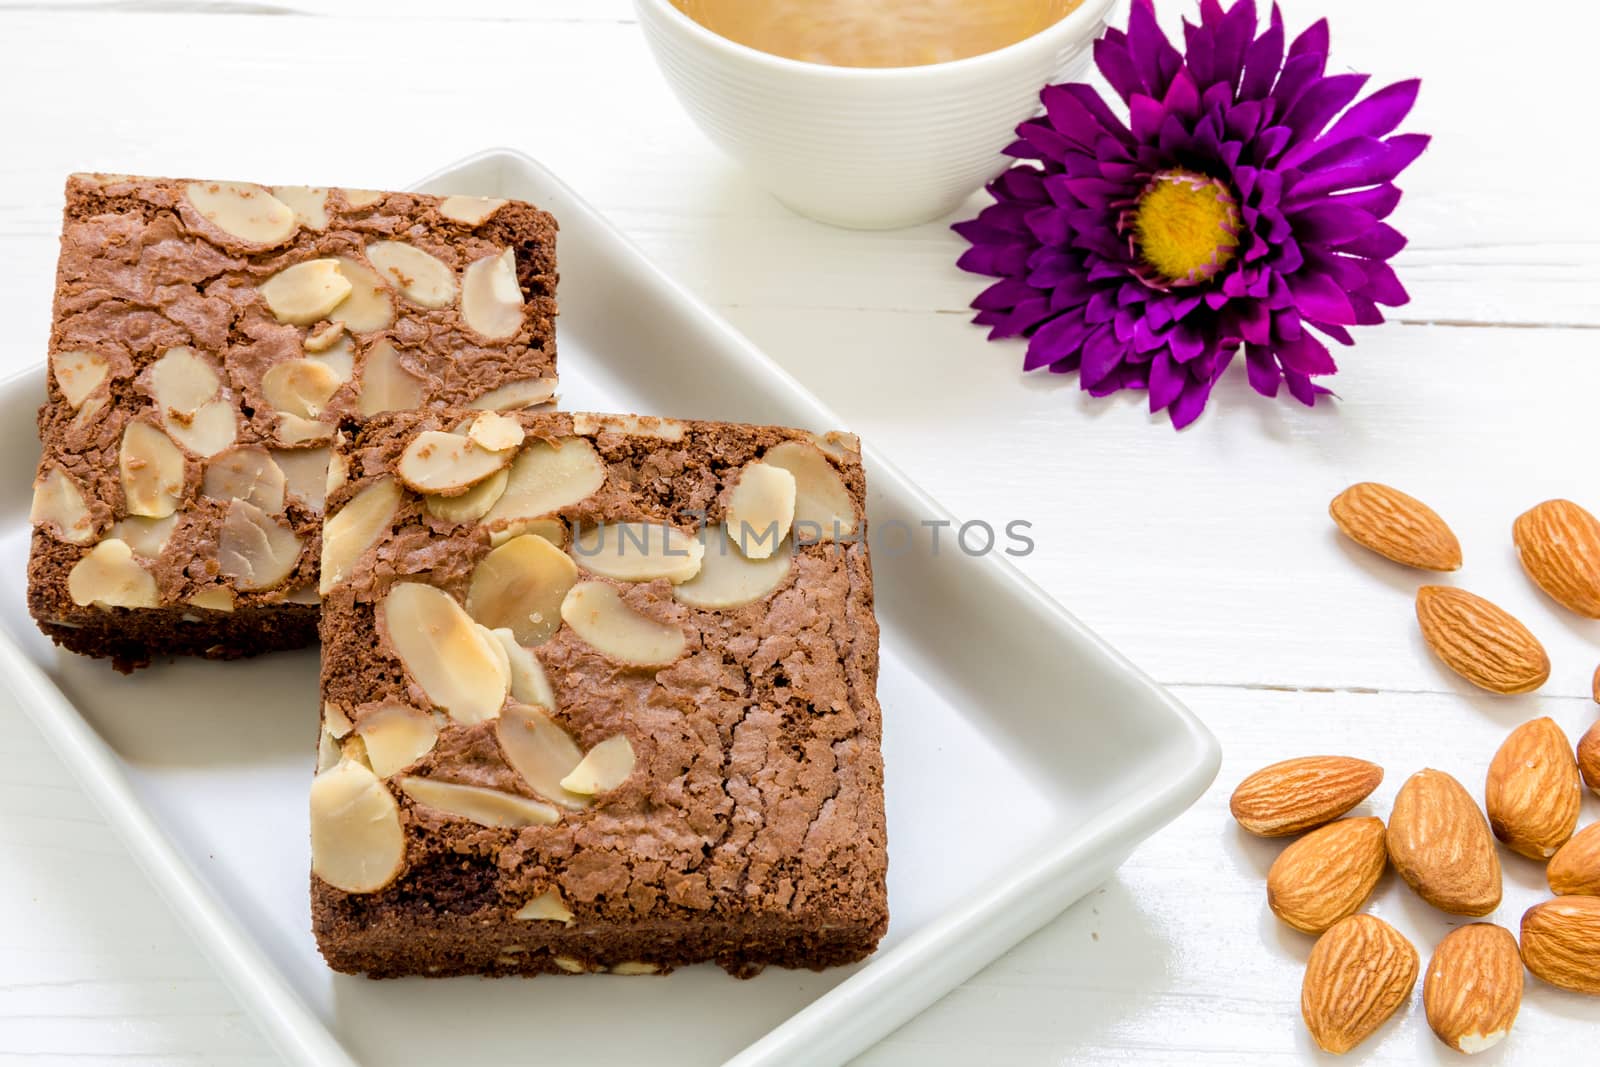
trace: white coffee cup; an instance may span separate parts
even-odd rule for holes
[[[946,215],[1009,163],[1000,151],[1014,139],[1014,127],[1040,110],[1038,91],[1047,83],[1081,78],[1115,0],[1087,0],[1057,23],[1013,45],[973,57],[938,64],[893,68],[836,67],[778,57],[734,42],[703,27],[666,0],[634,0],[646,37],[669,84],[700,128],[782,202],[803,215],[844,227],[886,229],[921,223]]]

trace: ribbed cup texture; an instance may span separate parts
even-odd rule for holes
[[[1079,77],[1088,65],[1090,43],[1104,29],[1104,13],[1049,49],[1018,49],[1014,57],[978,64],[950,64],[886,73],[773,62],[712,46],[672,11],[663,10],[652,0],[639,0],[640,20],[662,71],[696,124],[782,201],[803,214],[845,226],[880,228],[913,224],[946,214],[1008,164],[1001,151],[1013,138],[1016,125],[1039,111],[1038,91],[1044,84]]]

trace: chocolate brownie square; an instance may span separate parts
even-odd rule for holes
[[[312,911],[317,942],[332,969],[371,976],[665,971],[711,960],[742,977],[769,965],[818,968],[858,960],[872,951],[887,926],[877,628],[863,519],[865,480],[854,438],[770,427],[585,414],[392,413],[345,427],[323,543],[323,734],[311,793]]]
[[[35,489],[28,602],[42,630],[70,650],[112,658],[123,670],[173,652],[230,657],[308,644],[316,636],[318,539],[330,440],[342,416],[438,406],[510,408],[545,402],[555,390],[555,222],[532,205],[502,200],[77,174],[69,179],[55,295],[48,397],[37,419],[43,448]]]

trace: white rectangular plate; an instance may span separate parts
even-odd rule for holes
[[[314,650],[233,663],[175,662],[121,678],[107,664],[61,653],[35,631],[23,603],[35,408],[45,394],[42,369],[0,385],[0,677],[69,763],[267,1033],[292,1061],[316,1064],[490,1062],[815,1065],[843,1062],[904,1022],[1102,881],[1137,843],[1194,801],[1216,773],[1217,744],[1189,713],[996,556],[935,555],[922,537],[910,551],[874,547],[887,779],[891,926],[879,952],[865,963],[820,974],[775,970],[742,982],[709,965],[662,978],[421,979],[375,982],[330,973],[309,934],[306,794],[318,729]],[[560,219],[562,407],[838,429],[827,408],[650,263],[573,192],[528,157],[495,150],[428,178],[426,190],[528,199]],[[867,443],[870,522],[879,528],[949,518]]]

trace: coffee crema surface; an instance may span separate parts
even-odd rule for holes
[[[988,53],[1015,44],[1055,24],[1077,7],[1083,0],[672,0],[673,5],[706,28],[732,41],[776,56],[824,65],[858,67],[904,67],[942,63]]]

